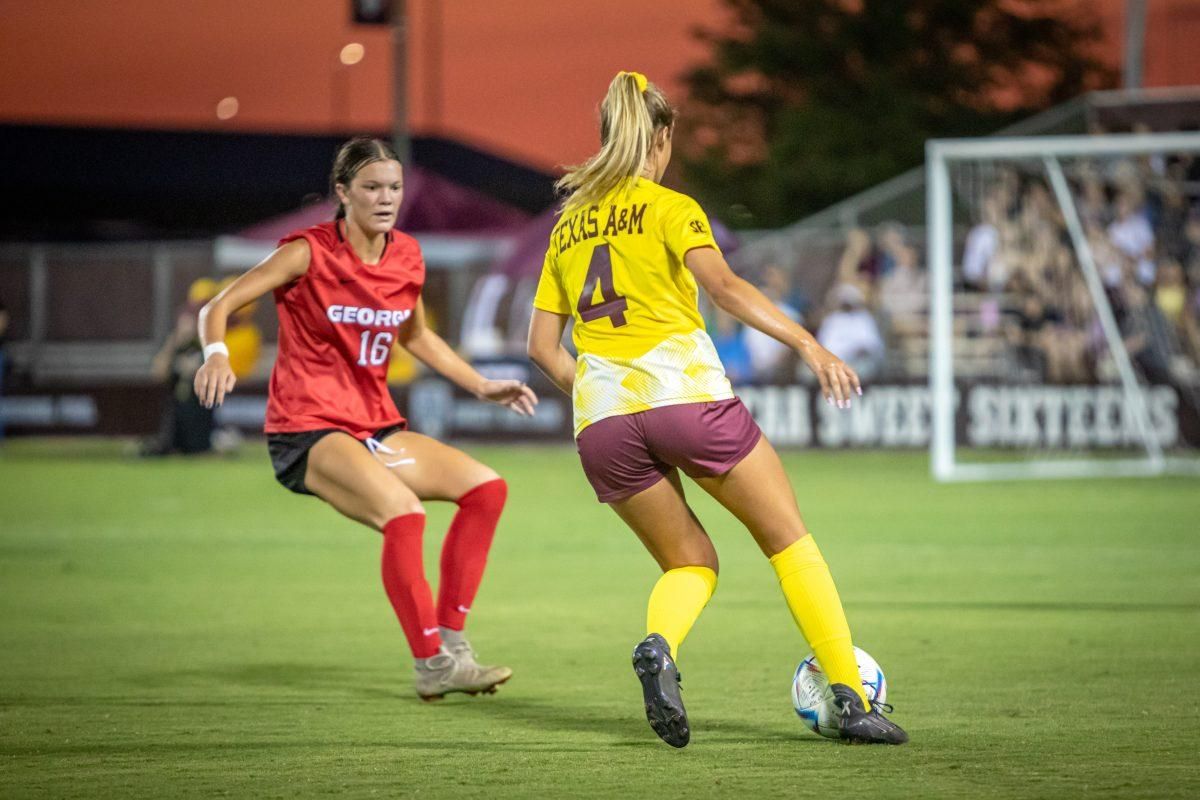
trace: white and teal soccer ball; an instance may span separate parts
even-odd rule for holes
[[[792,687],[792,696],[794,708],[797,714],[812,731],[822,736],[835,739],[839,737],[832,693],[826,676],[821,669],[814,654],[810,654],[800,663],[795,672]],[[883,671],[874,658],[856,646],[854,650],[860,674],[868,699],[873,702],[885,703],[887,696],[887,683]]]

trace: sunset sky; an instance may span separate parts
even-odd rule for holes
[[[391,44],[387,29],[352,25],[347,0],[0,0],[0,122],[183,129],[215,129],[321,133],[389,130],[392,98]],[[602,3],[565,0],[408,0],[410,121],[416,132],[446,134],[544,169],[579,160],[595,149],[595,107],[613,73],[621,69],[641,69],[676,98],[683,99],[678,77],[690,65],[704,59],[706,49],[691,33],[698,26],[720,27],[727,17],[719,0],[608,0]],[[1146,67],[1148,86],[1200,81],[1200,0],[1151,0]],[[1117,45],[1125,0],[1098,0]],[[351,66],[340,64],[339,53],[350,42],[364,46],[363,60]],[[236,97],[236,114],[219,120],[218,103]]]

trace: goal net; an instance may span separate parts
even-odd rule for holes
[[[930,277],[930,387],[932,406],[931,470],[938,480],[1154,475],[1169,472],[1200,473],[1200,133],[930,141],[927,145],[927,228]]]

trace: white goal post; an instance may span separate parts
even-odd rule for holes
[[[1060,161],[1065,158],[1093,158],[1182,153],[1200,154],[1200,133],[1154,134],[931,140],[926,143],[927,233],[930,297],[930,361],[929,384],[932,411],[931,470],[934,479],[944,481],[1159,475],[1165,473],[1200,474],[1200,460],[1174,457],[1164,452],[1153,432],[1147,398],[1127,351]],[[1122,401],[1146,453],[1133,457],[1032,458],[1018,461],[998,459],[963,464],[957,456],[958,393],[955,378],[954,343],[955,235],[952,166],[972,161],[1041,163],[1050,192],[1058,205],[1119,382]]]

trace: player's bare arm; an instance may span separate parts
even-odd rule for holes
[[[709,247],[689,249],[685,257],[685,264],[716,305],[743,323],[777,339],[795,350],[818,379],[824,398],[840,407],[849,407],[853,393],[862,394],[858,375],[839,358],[821,346],[809,332],[784,314],[752,284],[736,275],[719,252]]]
[[[299,278],[307,272],[310,261],[309,243],[301,239],[289,243],[277,249],[265,260],[238,278],[201,309],[198,316],[199,336],[203,347],[224,340],[228,318],[235,311],[265,294]],[[234,387],[236,379],[227,356],[220,353],[212,353],[198,371],[193,382],[196,395],[207,409],[221,404]]]
[[[417,359],[455,384],[478,397],[504,406],[523,416],[532,416],[538,401],[536,394],[524,383],[514,380],[491,380],[482,375],[463,359],[435,332],[427,325],[423,300],[418,299],[413,316],[399,330],[399,343]]]
[[[576,360],[561,343],[568,317],[535,308],[532,314],[527,343],[527,353],[530,358],[547,377],[567,395],[571,395],[576,371]]]

